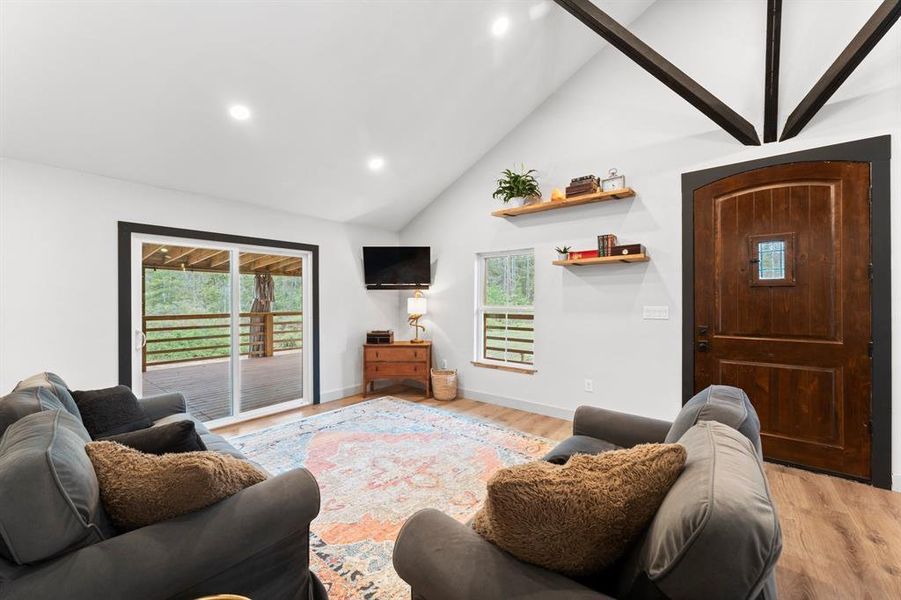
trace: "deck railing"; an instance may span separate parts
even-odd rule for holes
[[[483,329],[483,356],[488,359],[532,365],[533,361],[534,345],[534,315],[523,313],[486,313],[484,314]]]
[[[231,316],[227,313],[210,313],[208,314],[148,315],[143,316],[143,330],[146,336],[142,364],[144,370],[151,366],[190,362],[228,357],[231,353]],[[302,311],[281,311],[277,312],[240,312],[239,327],[239,346],[241,355],[256,357],[270,357],[277,352],[302,349],[303,342]]]

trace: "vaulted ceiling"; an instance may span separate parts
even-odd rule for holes
[[[347,222],[399,229],[514,127],[603,46],[602,40],[549,0],[497,1],[444,0],[439,2],[385,1],[185,2],[76,2],[2,2],[0,21],[0,154],[10,157]],[[654,0],[605,0],[602,7],[624,25],[634,21]],[[234,104],[249,107],[251,118],[239,122],[228,115]],[[500,37],[493,30],[504,17],[509,25]],[[385,164],[373,172],[368,162],[379,156]]]

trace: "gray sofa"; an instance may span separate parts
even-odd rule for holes
[[[211,594],[234,593],[260,599],[325,600],[327,593],[309,569],[309,523],[318,514],[320,503],[318,484],[308,471],[299,469],[275,476],[201,511],[121,534],[111,526],[100,501],[97,480],[83,446],[90,439],[66,385],[57,375],[42,373],[22,382],[0,401],[0,599],[10,600],[64,597],[68,600],[94,600],[99,598],[158,599],[189,599]],[[183,395],[175,393],[141,399],[144,412],[157,426],[181,419],[193,419],[187,412]],[[208,449],[244,458],[233,446],[195,420],[196,428]]]
[[[774,570],[782,547],[780,527],[762,466],[758,416],[743,390],[725,386],[711,386],[689,401],[672,423],[586,406],[578,408],[573,422],[573,436],[562,442],[544,458],[562,464],[572,453],[595,453],[652,442],[679,442],[687,448],[687,464],[642,537],[635,542],[620,562],[592,581],[578,581],[520,561],[480,537],[469,526],[430,508],[411,516],[398,535],[393,558],[396,571],[412,588],[413,600],[601,599],[605,598],[769,600],[776,597]]]

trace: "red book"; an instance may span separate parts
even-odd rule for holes
[[[572,260],[598,257],[598,250],[594,249],[595,250],[588,250],[569,252],[569,259]]]

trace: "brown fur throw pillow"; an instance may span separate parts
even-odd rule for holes
[[[607,452],[597,455],[574,455],[563,466],[540,461],[500,469],[489,479],[487,500],[475,517],[473,527],[479,534],[520,560],[571,576],[596,574],[614,562],[649,522],[682,470],[686,459],[685,448],[678,444],[647,444],[628,449]]]
[[[118,529],[127,531],[165,520],[209,506],[267,478],[266,474],[251,463],[228,455],[211,452],[190,452],[157,456],[143,453],[114,442],[101,441],[86,444],[85,448],[97,475],[102,503]]]

